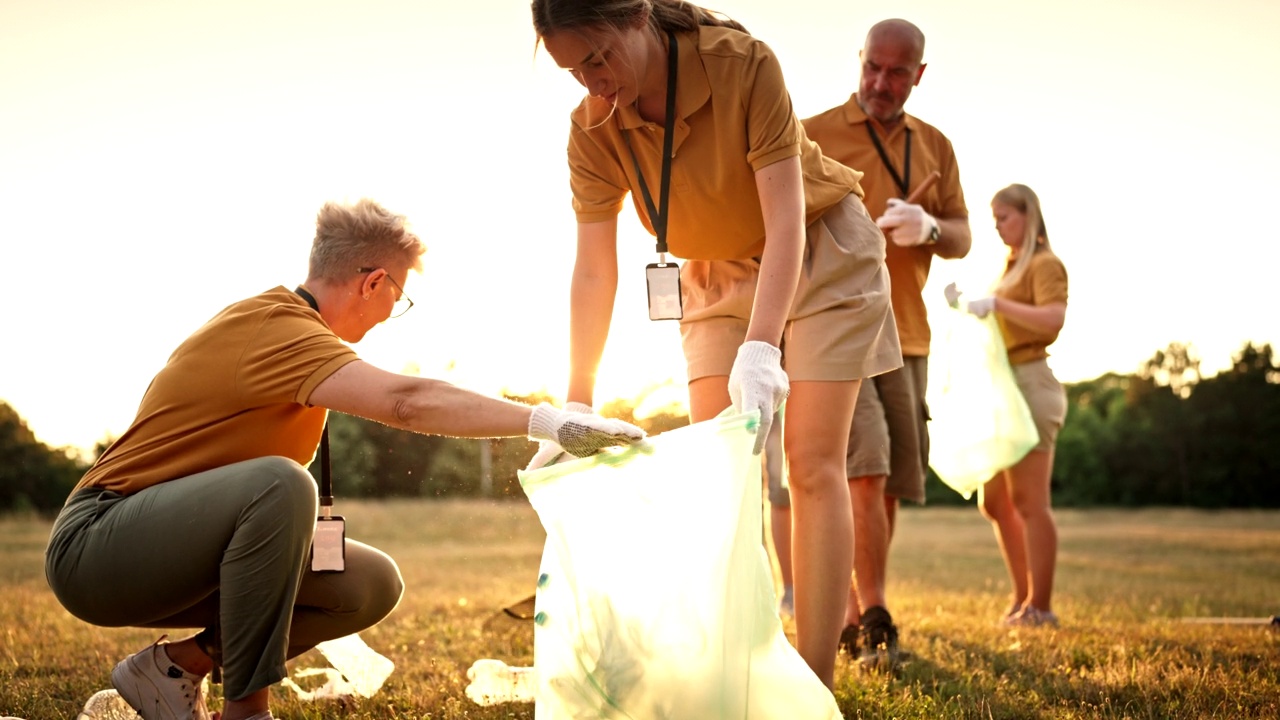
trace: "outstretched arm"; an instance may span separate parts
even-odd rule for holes
[[[479,394],[440,380],[408,376],[386,371],[361,360],[355,360],[336,371],[316,387],[309,400],[312,405],[369,419],[394,427],[419,433],[471,438],[520,436],[526,434],[532,408],[526,405]]]
[[[317,386],[308,401],[314,405],[384,423],[390,426],[419,433],[467,438],[528,436],[537,439],[554,441],[576,456],[589,455],[605,447],[630,444],[644,438],[644,433],[639,428],[619,420],[604,419],[597,415],[558,410],[544,403],[535,407],[484,395],[438,380],[406,376],[385,371],[363,361],[355,360],[340,368]]]

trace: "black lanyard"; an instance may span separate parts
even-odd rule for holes
[[[321,476],[319,491],[320,506],[326,508],[333,506],[333,497],[332,480],[330,466],[329,440],[327,420],[323,430],[320,446]],[[305,300],[314,311],[319,312],[318,303],[315,297],[303,287],[300,286],[294,291]]]
[[[894,167],[889,157],[872,125],[872,121],[869,118],[865,125],[872,141],[883,163],[890,173],[903,198],[909,196],[910,182],[911,154],[911,131],[909,127],[905,128],[904,171],[901,177]]]
[[[669,45],[668,52],[668,78],[662,163],[660,185],[660,205],[655,207],[652,197],[645,181],[638,161],[630,142],[628,132],[624,129],[622,135],[632,159],[642,194],[657,240],[656,249],[659,254],[667,253],[666,235],[669,205],[670,166],[672,155],[674,131],[678,57],[677,42],[674,34],[668,30]]]

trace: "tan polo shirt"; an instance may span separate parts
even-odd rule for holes
[[[852,192],[861,196],[859,173],[825,157],[806,134],[792,107],[777,58],[768,46],[751,36],[729,28],[703,27],[696,31],[678,33],[678,74],[667,239],[670,252],[680,258],[707,260],[743,259],[760,255],[764,242],[764,224],[754,172],[773,163],[799,155],[803,174],[807,225]],[[629,139],[655,206],[660,202],[661,157],[665,128],[643,120],[633,106],[614,108],[600,98],[588,97],[572,113],[568,149],[573,204],[579,223],[607,221],[617,216],[629,191],[644,227],[654,233],[625,137]]]
[[[874,219],[884,214],[889,199],[905,197],[879,155],[867,129],[870,120],[858,105],[856,92],[846,103],[804,120],[807,135],[820,146],[824,154],[861,172],[867,210]],[[903,178],[907,129],[911,129],[911,152],[910,187],[911,191],[935,169],[942,174],[919,202],[926,212],[940,219],[960,219],[968,217],[955,155],[950,141],[936,128],[910,115],[890,133],[886,133],[876,124],[875,129],[888,156],[899,176]],[[934,254],[927,246],[903,248],[890,241],[886,243],[886,264],[890,274],[892,304],[904,356],[927,356],[931,337],[926,308],[922,294]]]
[[[101,487],[129,495],[152,485],[245,460],[269,456],[284,456],[306,467],[317,449],[328,411],[306,405],[313,390],[339,368],[358,358],[354,351],[340,340],[303,298],[282,286],[229,306],[195,332],[177,348],[146,390],[132,426],[102,454],[75,488]]]
[[[999,297],[1035,306],[1067,302],[1068,294],[1067,272],[1061,260],[1048,248],[1038,245],[1029,265],[1019,280],[1012,286],[996,293]],[[1048,332],[1032,329],[1007,320],[997,312],[997,317],[1011,364],[1015,365],[1049,357],[1047,347],[1058,338],[1058,331]],[[1012,257],[1005,272],[1014,265]]]

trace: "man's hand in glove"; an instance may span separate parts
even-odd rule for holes
[[[886,233],[893,243],[901,247],[911,247],[921,245],[929,241],[938,226],[937,220],[924,210],[920,205],[909,203],[897,198],[890,198],[884,214],[875,220],[876,224]]]
[[[759,454],[763,448],[776,411],[789,394],[789,381],[781,366],[781,350],[763,341],[747,341],[740,346],[728,380],[728,389],[734,409],[739,412],[758,410],[761,417],[753,453]]]
[[[645,432],[638,427],[617,419],[607,419],[595,414],[556,409],[547,403],[541,403],[532,410],[528,428],[528,436],[534,440],[554,442],[569,453],[577,457],[588,457],[607,447],[633,444],[645,438]]]
[[[526,466],[525,471],[531,471],[570,460],[574,458],[556,442],[552,440],[541,440],[537,451]],[[593,407],[585,404],[574,402],[567,402],[564,408],[565,412],[580,413],[594,413]]]

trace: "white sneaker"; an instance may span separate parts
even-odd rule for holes
[[[112,684],[126,702],[138,712],[144,720],[210,720],[210,715],[205,703],[202,677],[188,673],[171,661],[161,642],[163,636],[156,643],[118,663],[111,673]]]

